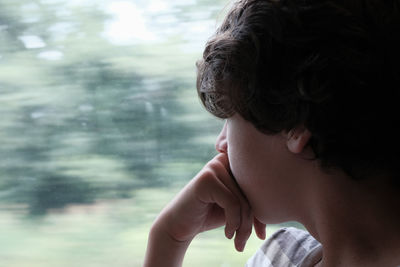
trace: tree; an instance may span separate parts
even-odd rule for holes
[[[104,28],[110,16],[96,4],[78,7],[64,3],[44,4],[38,1],[4,0],[0,3],[0,110],[2,117],[0,124],[1,145],[0,150],[0,201],[27,204],[32,215],[42,215],[52,208],[62,208],[71,203],[88,203],[100,198],[118,198],[134,196],[135,189],[143,187],[167,185],[173,179],[188,179],[210,155],[210,147],[204,147],[203,135],[218,124],[208,121],[205,112],[199,114],[200,107],[194,99],[194,54],[186,54],[179,50],[179,44],[185,41],[181,36],[172,35],[156,43],[119,46],[112,44],[103,36]],[[175,17],[186,21],[189,16],[178,13]],[[185,117],[197,119],[190,123]]]

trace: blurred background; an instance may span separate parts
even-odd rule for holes
[[[191,179],[215,153],[214,142],[223,122],[209,115],[202,107],[195,91],[196,60],[200,58],[205,43],[227,11],[228,0],[130,0],[122,1],[100,0],[0,0],[0,266],[12,267],[21,266],[89,266],[142,266],[149,228],[159,211],[187,181]],[[189,249],[185,262],[185,266],[242,266],[260,244],[255,238],[251,239],[244,253],[235,253],[232,241],[225,239],[221,229],[199,235]],[[269,233],[277,227],[270,226]]]

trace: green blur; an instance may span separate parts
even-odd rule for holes
[[[195,62],[200,56],[205,43],[224,13],[225,0],[169,1],[167,6],[156,6],[163,1],[122,1],[0,0],[0,267],[93,266],[142,266],[149,227],[161,209],[184,184],[193,177],[215,153],[213,142],[223,122],[206,113],[200,105],[195,88],[196,71]],[[223,238],[222,228],[198,236],[190,248],[185,262],[186,266],[241,266],[260,244],[255,238],[251,239],[244,253],[234,252],[232,241]],[[144,26],[149,33],[123,44],[106,36],[108,24],[118,20],[112,12],[113,4],[139,9],[132,17],[142,14],[145,22],[137,20],[123,31],[134,32]]]

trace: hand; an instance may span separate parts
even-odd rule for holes
[[[265,225],[254,218],[250,207],[247,200],[231,174],[229,166],[229,162],[226,154],[219,154],[210,161],[205,166],[194,179],[190,181],[168,206],[164,208],[152,227],[162,231],[168,234],[171,239],[179,242],[188,244],[198,233],[219,227],[225,224],[225,236],[230,239],[236,234],[234,240],[235,246],[238,251],[243,251],[246,243],[251,233],[253,224],[259,238],[265,239]]]

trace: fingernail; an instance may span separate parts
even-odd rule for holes
[[[228,239],[232,239],[234,234],[235,233],[227,230],[225,230],[225,235]]]
[[[236,249],[240,252],[243,252],[246,244],[246,242],[240,242],[236,245]]]
[[[261,232],[261,237],[259,237],[263,240],[265,240],[266,236],[266,234],[264,231],[262,234]]]
[[[246,244],[240,244],[239,251],[242,252],[244,251],[245,245]]]

